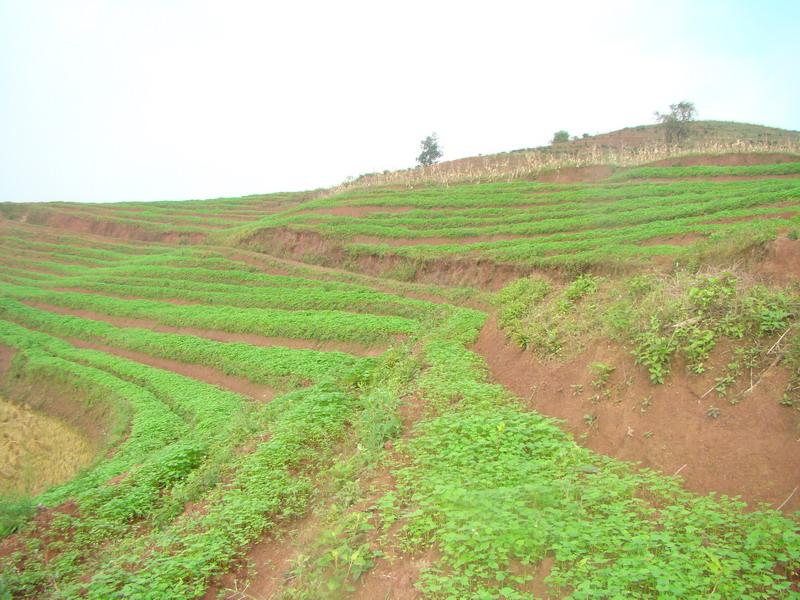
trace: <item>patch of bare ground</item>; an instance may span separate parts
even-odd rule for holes
[[[327,267],[345,265],[358,272],[391,279],[400,271],[409,281],[448,286],[473,286],[485,289],[498,289],[512,279],[530,274],[532,269],[517,265],[497,263],[487,259],[477,258],[440,258],[425,260],[413,260],[390,253],[350,255],[345,247],[339,242],[326,238],[315,232],[277,228],[260,230],[243,243],[250,248],[281,257],[319,263]]]
[[[0,558],[4,558],[24,549],[26,540],[33,538],[39,540],[43,543],[42,557],[47,563],[60,552],[60,542],[66,542],[71,536],[72,532],[54,534],[51,525],[54,518],[59,515],[68,515],[72,517],[79,517],[79,507],[74,501],[68,501],[60,505],[52,508],[39,508],[37,513],[33,518],[30,524],[32,531],[25,531],[25,536],[14,534],[0,540]],[[20,563],[17,568],[25,568]]]
[[[262,539],[251,546],[238,566],[213,581],[203,596],[204,600],[213,600],[220,597],[230,600],[245,598],[264,600],[278,597],[293,585],[293,570],[297,559],[311,548],[325,527],[317,511],[313,511],[293,522],[283,524],[265,534]],[[354,597],[369,600],[376,598],[411,599],[419,597],[414,585],[420,570],[431,563],[431,551],[420,558],[387,552],[383,557],[377,559],[375,567],[369,571],[357,582]],[[367,511],[377,499],[395,487],[395,481],[390,466],[384,466],[371,474],[360,486],[371,491],[365,499],[350,508],[350,512]],[[416,397],[405,398],[399,410],[402,427],[402,438],[407,438],[422,413],[422,402]],[[389,464],[398,465],[399,459],[391,442],[387,442],[386,447],[390,454]],[[369,541],[373,550],[378,548],[378,529],[369,533]],[[399,527],[395,526],[389,535],[393,537]]]
[[[356,600],[384,599],[389,600],[410,600],[422,597],[415,585],[422,571],[433,565],[439,554],[438,549],[431,547],[418,554],[412,554],[401,551],[398,536],[400,521],[388,529],[384,543],[378,542],[378,529],[374,533],[372,543],[373,549],[380,549],[384,554],[375,560],[375,566],[362,576],[356,584],[356,589],[352,597]],[[392,442],[386,442],[389,453],[389,463],[393,468],[385,467],[378,472],[373,479],[374,494],[364,504],[364,508],[372,504],[385,494],[396,489],[396,482],[393,471],[407,465],[407,459],[395,451]],[[398,411],[402,426],[401,441],[411,437],[414,425],[422,418],[424,411],[424,400],[416,396],[411,396],[404,399]]]
[[[308,277],[306,271],[312,271],[317,279],[336,281],[351,280],[353,272],[341,270],[337,268],[308,263],[284,257],[278,257],[259,252],[245,251],[238,252],[229,254],[229,258],[241,261],[256,267],[267,273],[298,277]],[[449,302],[446,298],[434,294],[417,291],[399,290],[387,279],[372,276],[366,273],[357,273],[359,280],[350,282],[360,285],[364,285],[386,293],[399,295],[440,304]],[[283,264],[285,268],[274,267],[274,263]]]
[[[4,378],[7,373],[9,369],[14,356],[16,352],[16,350],[10,347],[0,344],[0,381]]]
[[[756,267],[756,274],[779,284],[785,284],[794,281],[800,281],[800,240],[793,240],[786,237],[780,237],[768,245],[764,258]]]
[[[368,236],[355,236],[351,241],[355,243],[378,244],[384,244],[393,247],[419,246],[423,245],[440,246],[461,244],[462,245],[489,242],[511,240],[524,238],[529,236],[511,234],[507,235],[497,234],[499,235],[479,235],[460,237],[435,237],[403,238]]]
[[[740,222],[759,220],[782,219],[789,219],[795,217],[800,209],[798,207],[798,211],[790,211],[778,213],[760,214],[748,215],[737,217],[729,217],[712,220],[707,222],[709,224],[728,224]]]
[[[565,362],[542,362],[508,342],[493,317],[487,320],[474,349],[486,359],[494,379],[525,400],[530,408],[565,421],[564,426],[579,442],[595,451],[627,461],[635,461],[669,475],[680,473],[687,489],[700,493],[716,492],[733,496],[738,494],[753,507],[762,502],[778,507],[800,482],[800,431],[796,412],[778,404],[790,376],[785,369],[777,366],[753,375],[758,384],[734,406],[713,391],[715,377],[720,375],[730,358],[722,344],[713,354],[709,370],[701,376],[687,375],[685,365],[675,363],[665,385],[652,385],[645,370],[634,366],[631,354],[617,345],[602,341],[595,342],[581,355]],[[601,389],[594,388],[589,364],[601,362],[617,367],[607,385]],[[800,508],[800,498],[797,494],[782,507],[787,513]],[[731,397],[749,387],[750,381],[743,381]],[[708,415],[712,406],[721,410],[717,419]]]
[[[230,252],[230,249],[227,249],[227,258],[231,260],[238,261],[250,266],[256,268],[261,272],[268,275],[287,276],[298,276],[290,269],[279,267],[274,264],[275,260],[270,257],[266,257],[262,254],[246,251],[240,251]]]
[[[168,244],[188,243],[193,244],[203,243],[207,234],[197,231],[188,232],[166,231],[152,229],[136,224],[110,220],[97,220],[85,217],[54,212],[48,212],[40,215],[31,216],[27,221],[32,224],[42,225],[60,230],[78,234],[90,233],[101,237],[150,242],[160,242]]]
[[[357,342],[343,341],[323,341],[308,339],[264,336],[250,333],[236,333],[187,327],[176,327],[164,325],[155,320],[134,318],[118,317],[86,310],[67,308],[39,302],[25,302],[30,306],[58,314],[74,316],[107,323],[122,328],[141,328],[163,333],[170,333],[200,337],[226,343],[241,343],[264,347],[281,347],[293,349],[306,349],[322,351],[338,351],[360,356],[379,356],[388,348],[388,344],[366,346]]]
[[[563,167],[541,173],[537,178],[538,182],[557,183],[598,182],[611,176],[617,170],[613,167],[608,165],[588,165],[590,166]]]
[[[76,347],[101,351],[157,368],[180,374],[251,398],[261,402],[268,402],[278,393],[273,388],[260,384],[254,383],[246,379],[229,375],[215,369],[201,365],[185,363],[170,359],[153,356],[143,353],[78,339],[70,338],[68,342]]]
[[[743,166],[769,164],[778,164],[798,162],[798,156],[786,153],[728,153],[717,155],[698,155],[668,158],[648,163],[643,166],[668,167],[709,166]]]
[[[256,600],[266,600],[275,598],[291,579],[294,562],[305,547],[312,543],[321,526],[315,514],[311,513],[304,517],[266,534],[262,539],[251,546],[241,564],[213,581],[202,598],[206,600],[217,600],[221,598],[228,600],[240,600],[244,598]]]
[[[382,206],[360,205],[342,205],[338,205],[340,206],[311,209],[300,211],[296,214],[320,214],[337,216],[356,217],[362,217],[377,213],[384,213],[389,214],[409,212],[418,208],[411,206],[396,206],[392,205]]]
[[[652,246],[661,245],[684,246],[690,245],[707,237],[705,234],[699,233],[686,233],[682,234],[669,236],[660,236],[644,240],[638,243],[639,246]]]

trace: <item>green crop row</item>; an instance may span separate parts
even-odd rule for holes
[[[444,208],[495,207],[522,205],[544,205],[565,202],[583,202],[616,201],[639,197],[661,198],[681,194],[697,194],[722,195],[734,193],[753,193],[798,189],[800,182],[792,179],[780,180],[760,180],[727,182],[723,181],[681,181],[657,183],[542,184],[534,182],[525,182],[478,184],[443,187],[438,186],[411,190],[399,190],[377,189],[368,194],[349,192],[305,203],[295,210],[308,210],[346,205],[387,207],[387,213],[394,206],[440,209]]]
[[[76,309],[89,310],[112,316],[141,319],[152,319],[163,325],[179,327],[193,327],[237,333],[250,333],[267,336],[313,339],[324,341],[336,340],[369,343],[383,342],[395,335],[412,334],[418,330],[418,322],[402,317],[327,310],[306,310],[290,311],[273,308],[246,308],[212,305],[177,305],[172,303],[147,300],[128,300],[86,293],[49,291],[37,288],[6,285],[3,293],[18,299],[41,302]]]
[[[74,338],[188,363],[204,365],[220,370],[226,374],[245,378],[255,383],[261,383],[282,389],[288,387],[302,385],[310,381],[322,381],[339,375],[344,376],[355,368],[362,368],[372,363],[372,359],[355,357],[346,353],[288,349],[277,347],[258,347],[240,343],[223,343],[195,336],[153,332],[149,329],[121,328],[102,322],[72,316],[58,315],[27,306],[9,298],[0,299],[0,318],[15,322],[62,337]]]
[[[65,287],[69,286],[111,295],[155,299],[175,299],[215,306],[223,305],[250,308],[279,308],[291,310],[333,310],[384,315],[394,315],[418,319],[436,307],[430,303],[405,299],[401,297],[370,291],[329,291],[318,288],[253,287],[247,290],[240,285],[207,283],[181,280],[156,280],[144,278],[103,278],[102,282],[58,280],[52,282],[50,286]]]
[[[705,204],[712,209],[734,200],[747,200],[749,205],[764,205],[783,201],[800,195],[800,189],[759,192],[736,190],[723,194],[678,194],[661,198],[655,204],[652,196],[635,197],[609,202],[594,202],[588,201],[566,202],[555,205],[512,207],[492,207],[456,209],[445,211],[433,209],[423,210],[418,209],[400,213],[388,214],[374,213],[358,218],[358,222],[370,226],[392,226],[405,228],[404,233],[395,235],[404,236],[406,230],[438,230],[459,227],[476,228],[480,226],[499,225],[511,225],[525,222],[563,219],[569,217],[576,218],[593,216],[607,217],[616,213],[652,208],[674,209],[679,206],[699,207]],[[353,223],[355,219],[351,217],[335,217],[328,215],[321,218],[315,215],[300,215],[294,222],[312,221],[321,228],[338,228]]]
[[[619,172],[610,177],[610,181],[633,179],[654,179],[669,178],[739,176],[745,177],[760,176],[793,175],[800,174],[800,162],[793,163],[733,166],[698,166],[676,167],[639,167]]]
[[[566,233],[530,238],[459,244],[392,246],[377,244],[349,244],[344,247],[355,254],[375,255],[392,254],[413,259],[430,259],[445,256],[484,256],[502,262],[515,262],[537,266],[552,266],[558,264],[552,260],[559,255],[565,256],[598,249],[605,252],[609,261],[626,245],[630,245],[656,238],[694,233],[707,234],[740,233],[754,231],[774,233],[777,227],[796,225],[798,219],[775,219],[725,224],[708,224],[708,215],[693,217],[662,222],[652,222],[620,228],[600,229],[576,233]],[[631,246],[644,256],[650,253],[660,254],[666,246]],[[749,210],[724,212],[716,218],[738,218],[749,215]],[[677,254],[686,248],[670,246]]]
[[[54,506],[68,499],[76,504],[80,515],[59,514],[50,525],[51,536],[44,541],[32,536],[13,554],[4,558],[0,587],[16,595],[109,598],[167,594],[178,599],[201,594],[209,576],[221,570],[274,520],[301,512],[312,488],[307,474],[342,433],[353,406],[352,398],[327,384],[278,398],[272,406],[259,408],[234,394],[170,373],[95,351],[79,350],[44,334],[4,322],[0,324],[0,340],[22,350],[17,363],[44,362],[52,377],[62,371],[71,377],[84,376],[89,384],[101,387],[131,404],[133,414],[131,434],[112,456],[69,483],[46,492],[36,500]],[[269,438],[252,453],[236,455],[234,450],[257,432],[257,440]],[[203,511],[184,510],[188,502],[203,501]],[[223,473],[231,480],[223,486],[218,485]]]
[[[395,223],[386,225],[361,219],[344,220],[335,225],[329,222],[296,224],[292,227],[318,231],[329,236],[343,236],[366,235],[389,238],[451,237],[456,238],[467,238],[480,235],[513,235],[528,236],[600,228],[613,226],[620,227],[637,224],[687,218],[695,216],[705,216],[710,219],[727,216],[731,211],[749,209],[740,216],[750,216],[800,210],[800,208],[774,207],[756,208],[800,197],[800,189],[795,196],[765,194],[729,199],[718,198],[713,201],[680,205],[666,205],[653,206],[647,202],[636,207],[627,207],[619,212],[608,209],[612,207],[600,207],[604,210],[574,216],[564,215],[559,217],[538,219],[534,216],[522,222],[513,222],[486,224],[478,223],[467,227],[459,218],[451,225],[448,216],[435,216],[441,227],[417,229],[402,225],[402,218]]]

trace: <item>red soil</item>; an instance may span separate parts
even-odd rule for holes
[[[152,356],[144,353],[122,349],[87,341],[75,339],[66,340],[76,347],[102,351],[157,368],[170,371],[232,391],[262,402],[268,402],[277,394],[273,388],[261,384],[257,384],[243,378],[227,375],[216,369],[200,365],[184,363],[169,359]]]
[[[265,252],[273,252],[282,257],[317,262],[330,266],[346,264],[355,271],[391,279],[397,271],[402,271],[404,276],[408,270],[412,271],[410,279],[418,283],[429,283],[448,286],[474,286],[487,289],[498,289],[512,279],[530,274],[532,270],[518,265],[502,264],[479,258],[440,258],[428,260],[413,260],[391,254],[379,254],[351,256],[340,242],[323,237],[315,232],[279,228],[260,230],[244,242],[248,247]]]
[[[265,272],[280,271],[279,274],[298,277],[309,277],[307,272],[311,271],[315,279],[334,281],[348,281],[360,285],[365,285],[379,291],[391,294],[401,295],[440,304],[449,302],[446,298],[430,293],[419,291],[400,290],[392,285],[391,280],[375,277],[366,273],[355,273],[336,268],[298,261],[287,258],[279,258],[257,252],[243,251],[228,255],[228,258],[242,261],[261,269]],[[286,267],[278,269],[268,266],[264,267],[265,262],[271,265],[275,262],[282,263]]]
[[[75,316],[92,320],[105,322],[121,328],[141,328],[163,333],[170,333],[195,336],[227,343],[243,343],[256,346],[277,347],[296,349],[309,349],[323,351],[338,351],[360,356],[378,356],[387,349],[388,344],[365,346],[356,342],[332,341],[263,336],[250,333],[233,333],[216,330],[210,330],[187,327],[174,327],[160,324],[156,320],[118,317],[86,310],[67,308],[39,302],[26,302],[30,306],[58,314]]]
[[[53,535],[52,522],[55,517],[60,514],[79,517],[79,510],[77,504],[73,501],[68,501],[54,508],[40,508],[29,524],[33,527],[32,532],[26,532],[24,538],[17,534],[12,535],[0,540],[0,559],[24,549],[26,540],[37,539],[43,542],[42,557],[46,563],[59,553],[61,544],[69,539],[73,533]],[[50,549],[52,543],[58,550]],[[25,565],[18,565],[19,568]]]
[[[0,344],[0,381],[4,377],[10,367],[11,362],[16,352],[13,348]]]
[[[557,183],[597,182],[609,177],[615,172],[615,168],[607,165],[590,165],[579,167],[565,167],[542,173],[536,180],[540,182]]]
[[[420,555],[412,555],[401,551],[398,536],[400,522],[390,528],[386,534],[387,543],[379,544],[375,534],[374,546],[383,550],[384,555],[376,559],[375,566],[358,581],[355,592],[352,597],[356,600],[371,600],[375,598],[398,600],[410,600],[423,597],[415,586],[423,570],[433,565],[438,557],[438,551],[431,547]],[[413,435],[413,427],[422,418],[425,406],[422,399],[414,396],[404,399],[398,411],[402,424],[401,440],[406,440]],[[397,488],[392,469],[385,468],[376,475],[372,486],[379,490],[365,508],[374,503],[382,495]],[[390,450],[389,461],[395,469],[404,467],[406,458],[396,453],[392,443],[388,441],[386,449]]]
[[[292,563],[308,544],[312,543],[321,526],[314,515],[309,514],[293,523],[268,534],[260,541],[248,548],[246,564],[223,575],[210,584],[202,600],[216,600],[222,596],[226,600],[238,600],[242,598],[264,599],[273,598],[278,591],[284,587],[291,576]]]
[[[790,375],[779,366],[768,370],[756,387],[734,407],[713,392],[703,396],[714,384],[714,378],[729,360],[720,347],[712,368],[702,376],[686,375],[684,365],[674,364],[666,385],[652,385],[644,368],[634,366],[632,356],[620,347],[606,342],[596,342],[583,354],[564,363],[552,362],[543,363],[509,343],[492,317],[484,327],[474,348],[487,360],[493,378],[527,401],[531,409],[565,420],[565,428],[576,436],[577,441],[597,452],[628,461],[636,461],[669,475],[679,471],[687,488],[698,493],[717,492],[729,495],[741,495],[751,506],[764,501],[777,508],[800,482],[800,431],[796,412],[779,404]],[[610,398],[590,399],[597,392],[591,383],[593,376],[587,367],[594,362],[603,362],[617,367],[606,387],[612,391]],[[800,508],[800,495],[796,494],[783,508],[788,512]],[[722,412],[717,420],[706,415],[710,406],[718,407]],[[583,417],[587,414],[597,416],[597,422],[590,428]],[[571,385],[582,385],[582,392],[577,395]]]
[[[206,239],[206,234],[198,231],[186,232],[161,231],[134,224],[121,222],[97,220],[89,218],[54,212],[49,212],[42,216],[38,216],[34,219],[29,220],[30,223],[55,228],[62,232],[66,231],[79,234],[89,233],[108,238],[153,242],[161,242],[169,244],[187,243],[194,244],[202,243]]]
[[[800,206],[797,211],[790,211],[779,213],[759,214],[724,218],[708,221],[709,224],[727,224],[746,221],[759,220],[782,219],[790,219],[796,216],[800,210]]]
[[[757,273],[776,283],[785,284],[794,281],[800,281],[800,240],[792,240],[787,237],[783,237],[776,240],[769,245],[764,259],[757,267]]]
[[[679,246],[687,246],[706,238],[705,234],[697,233],[688,233],[680,235],[655,237],[642,241],[637,245],[644,246],[666,245]],[[672,261],[672,256],[668,258]]]

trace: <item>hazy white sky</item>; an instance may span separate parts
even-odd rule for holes
[[[595,133],[653,121],[652,113],[684,98],[696,102],[701,118],[745,121],[800,130],[800,1],[658,1],[514,2],[379,2],[309,2],[137,0],[0,0],[0,201],[78,200],[96,201],[205,198],[328,186],[360,173],[413,166],[422,137],[438,131],[446,159],[544,144],[562,127],[574,134]]]

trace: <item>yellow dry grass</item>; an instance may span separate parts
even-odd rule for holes
[[[37,413],[0,398],[0,495],[11,494],[33,495],[69,479],[81,468],[90,463],[93,457],[92,447],[85,438],[57,419]]]
[[[535,179],[545,172],[568,167],[579,167],[593,165],[611,165],[619,167],[632,167],[664,159],[696,154],[748,153],[800,153],[800,144],[792,139],[776,143],[764,143],[745,141],[720,142],[703,140],[680,148],[660,143],[650,143],[637,146],[608,148],[603,146],[583,144],[560,149],[546,148],[452,160],[425,167],[364,175],[327,190],[322,196],[329,196],[354,189],[387,186],[442,185]]]

